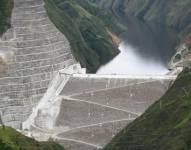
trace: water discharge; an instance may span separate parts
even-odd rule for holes
[[[169,72],[168,71],[168,70],[162,62],[149,58],[144,58],[143,56],[139,55],[135,48],[125,43],[121,43],[119,47],[121,53],[117,56],[111,61],[107,64],[101,67],[97,72],[97,74],[121,74],[140,75],[163,75]]]

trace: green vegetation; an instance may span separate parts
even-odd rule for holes
[[[191,15],[191,1],[189,0],[176,0],[172,6],[170,4],[169,7],[170,8],[169,10],[166,17],[166,21],[169,26],[175,28],[179,32],[181,37],[183,36],[184,37],[191,33]]]
[[[190,24],[191,10],[191,1],[189,0],[170,0],[165,2],[167,3],[162,5],[161,6],[156,13],[156,18],[155,16],[152,20],[157,22],[157,20],[161,23],[163,22],[168,26],[173,28],[177,30],[178,33],[180,33],[180,36],[184,36],[188,34],[188,32],[191,32]],[[152,14],[152,10],[147,16],[149,18]],[[162,13],[162,9],[165,10],[165,13]],[[165,8],[162,7],[164,6]]]
[[[45,0],[45,6],[47,10],[48,14],[50,18],[60,31],[63,32],[70,42],[75,58],[80,62],[82,66],[87,68],[91,72],[95,72],[100,65],[104,64],[110,60],[119,53],[117,46],[112,41],[107,31],[111,31],[116,34],[121,34],[119,33],[123,32],[127,30],[120,24],[117,21],[112,15],[105,11],[100,9],[94,4],[88,1],[84,0]]]
[[[128,6],[126,7],[130,7],[130,13],[132,13],[136,16],[145,21],[149,22],[153,22],[161,24],[173,28],[179,33],[180,37],[184,37],[190,32],[191,34],[191,25],[190,27],[191,19],[190,21],[191,15],[191,1],[189,0],[162,0],[158,1],[148,0],[134,0],[137,2],[134,2],[131,6],[131,4]]]
[[[1,126],[0,127],[0,150],[63,150],[65,149],[61,146],[53,142],[38,142],[21,134],[15,130],[9,127]]]
[[[150,107],[144,114],[120,132],[104,149],[105,150],[155,150],[191,150],[191,69],[185,69],[180,75],[173,85],[161,99]]]
[[[191,33],[191,4],[191,0],[125,0],[121,1],[117,0],[113,0],[113,5],[111,9],[115,8],[114,10],[120,17],[120,13],[117,11],[122,12],[127,15],[133,15],[140,19],[140,20],[144,21],[149,24],[161,25],[165,27],[169,27],[174,29],[178,32],[180,39],[185,38],[190,33]],[[95,1],[98,3],[102,6],[102,5],[106,5],[107,7],[107,0],[103,0],[99,1]]]
[[[11,24],[10,26],[10,21],[13,5],[13,0],[1,0],[0,5],[0,35],[1,37],[3,33],[9,28],[10,28]]]

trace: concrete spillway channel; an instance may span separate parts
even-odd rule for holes
[[[30,129],[32,136],[40,140],[47,140],[47,138],[51,138],[56,141],[64,145],[67,150],[89,150],[100,149],[112,139],[118,132],[140,115],[152,104],[162,96],[167,90],[176,77],[174,76],[163,76],[157,77],[141,76],[133,78],[129,76],[117,76],[83,75],[71,75],[70,79],[67,82],[57,98],[61,100],[59,113],[56,118],[53,128],[44,128],[43,118],[41,118],[42,124],[33,124]]]

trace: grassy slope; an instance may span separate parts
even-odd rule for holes
[[[11,15],[13,4],[13,0],[1,0],[0,5],[0,37],[10,26],[10,21]]]
[[[116,2],[114,3],[113,4],[112,9],[116,7],[119,11],[123,11],[126,14],[130,14],[135,16],[140,19],[148,23],[155,23],[176,29],[180,34],[180,38],[184,37],[191,33],[191,5],[191,0],[112,0]],[[107,0],[90,0],[98,3],[102,6],[103,5],[107,5]]]
[[[191,150],[191,70],[186,69],[177,79],[174,84],[162,98],[148,109],[144,114],[120,132],[104,149],[105,150],[165,150]]]
[[[45,0],[46,8],[49,15],[51,19],[58,29],[64,33],[70,42],[75,58],[80,62],[82,66],[87,68],[91,72],[95,72],[101,64],[106,63],[119,53],[116,45],[112,43],[112,42],[106,30],[110,30],[116,34],[118,34],[127,30],[123,26],[119,24],[115,18],[113,18],[111,14],[107,13],[91,3],[85,0]]]
[[[150,0],[132,0],[132,2],[129,2],[129,6],[126,6],[126,11],[132,13],[139,18],[148,22],[155,22],[157,23],[166,25],[175,29],[180,33],[180,36],[185,36],[189,33],[191,33],[191,7],[191,1],[189,0],[154,0],[156,1]]]
[[[51,142],[38,142],[30,138],[26,137],[15,130],[11,128],[7,127],[4,127],[0,126],[0,150],[63,150],[65,149],[61,146],[55,143]]]
[[[180,36],[186,36],[188,33],[189,31],[191,34],[191,1],[189,0],[167,0],[169,1],[164,1],[162,5],[157,10],[148,12],[149,13],[145,16],[146,20],[153,20],[157,22],[157,21],[164,22],[170,27],[175,28],[180,34]],[[164,13],[161,13],[162,12]]]

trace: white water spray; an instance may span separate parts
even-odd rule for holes
[[[103,66],[98,70],[97,74],[119,74],[138,75],[163,75],[167,73],[168,73],[168,69],[160,62],[156,60],[153,60],[149,58],[145,58],[137,54],[136,49],[129,45],[124,43],[121,43],[119,47],[121,53],[117,56],[111,61],[107,64]]]

